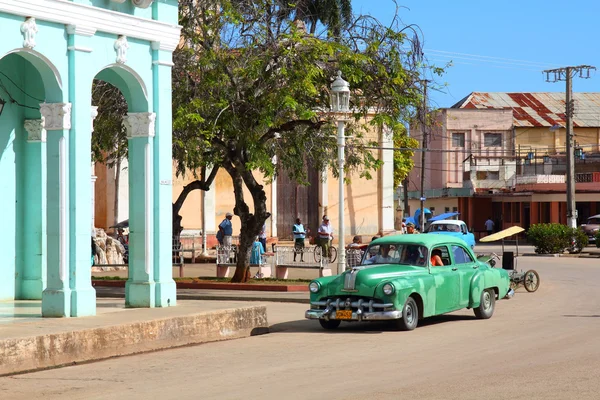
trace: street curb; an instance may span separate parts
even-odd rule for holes
[[[247,302],[251,301],[268,302],[290,303],[305,304],[310,304],[310,298],[303,299],[280,297],[263,297],[257,294],[257,296],[249,297],[230,295],[220,295],[216,296],[214,295],[192,294],[185,294],[177,293],[177,300],[205,300],[228,301],[242,301]],[[96,291],[96,298],[125,298],[125,293],[104,293]]]
[[[98,327],[58,333],[43,334],[35,336],[0,339],[0,376],[22,373],[92,361],[184,346],[246,337],[269,333],[266,306],[248,306],[166,318],[132,322],[118,325]]]
[[[308,292],[308,285],[282,285],[231,283],[224,283],[176,282],[176,287],[179,289],[199,289],[222,290],[234,290],[255,291],[278,292]],[[125,280],[92,280],[92,286],[117,287],[125,287]]]
[[[532,257],[555,257],[576,258],[600,258],[600,254],[594,253],[566,254],[568,253],[562,254],[543,254],[527,253],[523,253],[525,254],[521,254],[521,256]]]

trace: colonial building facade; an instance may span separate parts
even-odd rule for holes
[[[533,223],[553,222],[566,223],[566,157],[565,102],[564,93],[471,93],[453,107],[436,111],[428,146],[432,150],[423,168],[419,156],[415,157],[416,168],[410,173],[409,200],[412,212],[419,207],[421,173],[425,174],[426,207],[434,210],[438,214],[449,211],[459,211],[462,217],[473,230],[484,232],[484,221],[491,216],[496,222],[496,230],[519,224],[527,229]],[[582,223],[589,216],[600,212],[600,93],[575,93],[574,127],[575,141],[576,202],[578,213],[578,222]]]
[[[0,300],[25,299],[42,299],[42,316],[53,317],[86,316],[95,314],[96,302],[90,271],[92,221],[91,136],[96,109],[90,100],[93,79],[104,80],[119,88],[128,102],[129,112],[125,119],[129,140],[129,173],[130,247],[129,276],[126,292],[126,305],[134,307],[163,307],[177,304],[171,265],[171,203],[172,189],[171,156],[171,54],[179,42],[177,0],[60,0],[26,1],[0,0],[0,181],[0,204],[4,217],[4,226],[0,233]]]

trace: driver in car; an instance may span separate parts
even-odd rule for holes
[[[411,245],[406,248],[405,252],[404,263],[412,265],[424,265],[424,257],[419,250],[418,246]]]
[[[389,255],[390,249],[390,245],[381,245],[379,251],[379,253],[365,261],[366,264],[380,264],[391,263],[396,261],[394,258]]]

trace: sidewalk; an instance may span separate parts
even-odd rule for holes
[[[276,292],[254,291],[230,290],[192,289],[177,289],[177,300],[211,300],[234,301],[264,301],[275,302],[298,303],[309,303],[309,292]],[[120,287],[111,287],[95,286],[97,298],[125,298],[125,293],[124,288]]]
[[[97,316],[74,318],[41,318],[41,301],[30,301],[0,302],[0,376],[79,363],[144,352],[195,344],[239,338],[268,333],[268,324],[265,306],[229,301],[186,301],[179,297],[177,307],[148,309],[144,308],[125,308],[124,300],[116,299],[97,299]]]

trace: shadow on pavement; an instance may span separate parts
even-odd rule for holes
[[[600,315],[563,315],[563,317],[573,317],[584,318],[588,318],[595,317],[600,318]]]
[[[270,326],[270,333],[297,333],[301,332],[308,333],[327,333],[346,332],[370,334],[396,331],[392,323],[380,322],[354,322],[350,323],[346,322],[342,323],[337,329],[331,330],[327,330],[322,328],[317,320],[308,320],[306,319],[274,324]],[[441,315],[420,320],[417,329],[435,325],[442,323],[457,321],[469,321],[476,320],[476,316],[456,315]]]

